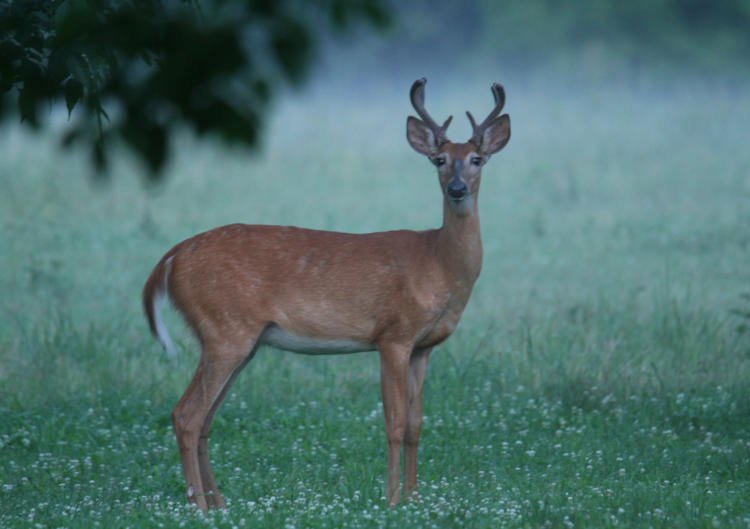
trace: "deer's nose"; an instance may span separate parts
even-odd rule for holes
[[[447,185],[446,191],[449,196],[454,199],[459,199],[464,198],[467,193],[467,187],[465,183],[459,180],[453,180]]]

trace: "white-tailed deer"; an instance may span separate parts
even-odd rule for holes
[[[443,225],[439,229],[423,231],[404,230],[363,234],[352,234],[277,226],[235,224],[210,230],[177,244],[158,262],[145,285],[142,300],[151,329],[172,356],[175,350],[160,317],[160,303],[167,295],[198,339],[202,349],[198,366],[190,384],[171,414],[187,486],[187,499],[202,509],[224,506],[208,458],[207,445],[212,419],[238,373],[253,357],[260,343],[299,353],[348,353],[377,350],[380,357],[380,374],[388,450],[387,460],[386,499],[392,506],[399,501],[399,468],[402,443],[404,448],[404,496],[417,492],[417,450],[422,420],[422,389],[430,351],[454,332],[483,264],[477,201],[482,168],[491,155],[502,149],[510,138],[510,116],[500,114],[505,98],[502,85],[492,84],[495,107],[479,126],[467,111],[474,133],[467,143],[450,143],[445,134],[450,117],[440,127],[424,109],[424,79],[417,80],[411,87],[410,99],[421,120],[410,116],[407,120],[407,139],[414,149],[429,158],[437,167],[443,198]]]

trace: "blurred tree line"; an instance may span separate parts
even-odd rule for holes
[[[481,68],[493,63],[511,67],[545,68],[551,65],[579,67],[583,66],[632,69],[657,68],[701,74],[733,74],[740,70],[747,73],[747,59],[750,55],[750,0],[497,0],[413,0],[395,5],[394,24],[385,40],[362,36],[368,43],[370,60],[391,70],[408,71],[420,63],[429,67],[450,64]],[[370,68],[368,61],[360,62],[360,69]]]
[[[736,66],[745,63],[750,52],[750,0],[592,0],[586,1],[564,0],[526,0],[503,7],[495,3],[478,2],[487,43],[501,48],[504,55],[536,60],[562,52],[585,52],[592,47],[601,49],[605,54],[617,56],[634,65],[645,64],[671,64],[679,68],[711,69]]]

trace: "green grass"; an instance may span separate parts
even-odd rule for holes
[[[383,89],[364,106],[354,98],[323,96],[325,85],[281,107],[265,149],[256,157],[184,136],[165,183],[147,192],[139,166],[122,155],[110,183],[91,186],[85,158],[56,150],[51,139],[5,127],[0,140],[0,527],[615,527],[750,527],[750,304],[750,151],[746,148],[750,106],[748,92],[732,86],[679,82],[625,87],[574,85],[552,90],[511,78],[506,87],[513,128],[511,143],[485,169],[480,205],[485,251],[484,269],[457,333],[433,354],[427,377],[420,468],[421,503],[384,508],[385,444],[376,354],[309,358],[264,348],[246,368],[215,419],[210,453],[229,511],[204,515],[191,512],[184,500],[183,480],[169,415],[196,366],[196,347],[173,313],[167,319],[182,349],[178,362],[170,362],[149,335],[140,310],[140,289],[152,266],[172,244],[196,232],[229,222],[274,223],[350,231],[434,227],[440,223],[440,200],[433,168],[408,148],[402,131],[409,104],[404,89]],[[489,83],[448,87],[435,80],[427,97],[434,116],[489,108]],[[457,121],[451,129],[453,139],[468,136],[468,125]]]

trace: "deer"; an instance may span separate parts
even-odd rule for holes
[[[177,352],[161,317],[161,305],[168,298],[197,339],[201,353],[195,373],[171,415],[185,479],[187,500],[200,510],[226,507],[209,462],[208,443],[213,417],[240,371],[250,362],[261,344],[283,350],[306,354],[330,354],[375,351],[379,352],[381,392],[387,443],[386,501],[392,508],[403,498],[418,500],[417,454],[422,422],[423,385],[431,350],[454,333],[481,270],[483,253],[477,203],[482,169],[492,155],[503,149],[510,137],[510,117],[502,112],[506,92],[498,82],[491,85],[495,107],[479,125],[470,112],[466,112],[474,133],[466,143],[452,143],[445,134],[453,116],[438,126],[424,107],[426,79],[420,78],[410,88],[410,100],[419,117],[408,116],[405,130],[410,146],[435,164],[443,198],[443,222],[441,228],[423,231],[402,230],[356,234],[284,226],[233,224],[206,231],[176,244],[158,262],[144,285],[142,301],[150,329],[172,358]],[[404,461],[403,494],[399,494],[401,449]]]

